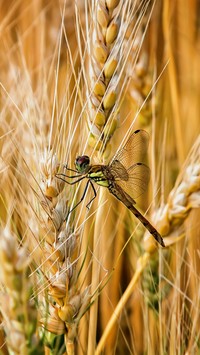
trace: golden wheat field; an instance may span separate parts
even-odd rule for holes
[[[75,0],[0,0],[0,232],[0,354],[93,355],[105,354],[164,355],[200,355],[200,68],[200,4],[198,0]]]

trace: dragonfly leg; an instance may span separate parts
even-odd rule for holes
[[[78,174],[76,175],[70,175],[72,176],[68,175],[64,174],[65,173],[60,173],[56,174],[56,177],[60,178],[59,177],[59,176],[63,176],[69,178],[74,178],[82,176],[84,174],[80,174],[76,172]]]
[[[67,165],[63,167],[65,167],[65,170],[71,171],[77,173],[77,170],[73,169],[67,167]]]
[[[83,176],[75,181],[71,182],[70,182],[59,176],[59,175],[69,178],[73,178],[71,179],[76,178],[82,175],[72,176],[68,176],[64,174],[56,174],[56,177],[68,184],[71,185],[73,185],[77,183],[85,178],[85,176]]]
[[[88,180],[85,187],[83,194],[79,202],[69,211],[67,215],[66,220],[68,219],[69,214],[77,208],[80,203],[81,205],[81,203],[83,200],[86,194],[90,181],[91,180]]]
[[[89,208],[89,207],[93,200],[96,198],[97,194],[94,186],[92,182],[91,181],[90,179],[89,181],[92,187],[94,194],[93,198],[92,198],[88,204],[86,206],[88,210]]]
[[[72,169],[68,168],[67,167],[66,165],[65,170],[75,172],[76,174],[77,175],[72,175],[72,176],[64,174],[65,173],[60,173],[56,174],[56,177],[60,178],[59,177],[59,176],[63,176],[69,178],[73,178],[71,179],[82,176],[83,174],[78,173],[77,170]]]

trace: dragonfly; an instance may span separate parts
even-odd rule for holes
[[[132,133],[123,147],[117,151],[110,163],[107,165],[94,165],[90,164],[90,158],[86,155],[78,156],[75,161],[75,170],[71,169],[66,166],[66,170],[77,174],[75,175],[67,175],[63,173],[57,175],[60,179],[71,185],[75,185],[82,180],[86,179],[87,181],[82,197],[79,201],[69,212],[70,214],[84,199],[89,186],[91,186],[94,194],[93,197],[87,205],[88,208],[97,195],[94,183],[107,188],[111,194],[125,205],[139,220],[149,232],[162,247],[166,247],[162,237],[156,229],[135,206],[135,200],[144,193],[148,185],[150,177],[150,170],[148,166],[142,162],[148,149],[149,137],[148,133],[144,130],[139,130],[139,129]],[[66,180],[68,177],[70,181]]]

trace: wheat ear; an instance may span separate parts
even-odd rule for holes
[[[170,193],[168,198],[167,203],[160,207],[160,208],[155,214],[154,218],[156,222],[157,227],[164,239],[167,247],[175,243],[179,240],[185,236],[184,231],[183,224],[192,209],[199,208],[200,204],[199,202],[200,184],[200,137],[198,137],[190,152],[186,161],[178,177],[177,178],[175,186]],[[155,245],[152,241],[152,237],[146,235],[145,242],[145,251],[155,251]]]
[[[110,149],[107,145],[110,139],[116,130],[118,122],[118,115],[116,106],[117,98],[118,75],[117,74],[119,70],[119,46],[116,45],[119,40],[120,30],[120,13],[122,9],[122,5],[119,5],[120,1],[113,1],[98,1],[94,6],[93,13],[95,14],[92,26],[92,42],[90,50],[89,75],[89,86],[90,90],[88,92],[89,112],[88,110],[90,133],[88,141],[90,146],[96,150],[100,150],[103,152],[107,149],[106,156],[109,155]]]
[[[37,316],[38,318],[34,300],[31,298],[33,285],[32,284],[32,279],[29,277],[30,273],[30,264],[31,260],[28,256],[28,252],[26,247],[19,247],[16,237],[7,227],[5,229],[0,231],[0,257],[1,261],[0,266],[0,277],[2,288],[0,296],[0,307],[3,318],[3,326],[6,338],[6,345],[9,351],[18,354],[28,354],[34,351],[40,352],[39,340],[37,332]]]
[[[79,235],[74,230],[73,225],[66,224],[66,220],[68,209],[66,194],[61,195],[64,183],[57,175],[59,168],[59,164],[55,155],[50,151],[48,154],[46,151],[41,162],[43,199],[40,201],[46,215],[46,221],[43,225],[44,240],[44,244],[42,248],[43,252],[43,256],[41,262],[43,266],[42,270],[46,279],[46,287],[40,287],[44,294],[44,300],[48,305],[49,312],[48,316],[43,315],[40,321],[41,325],[51,333],[59,335],[63,334],[65,338],[66,353],[70,355],[75,354],[75,346],[74,342],[77,335],[77,328],[80,320],[90,303],[90,295],[88,286],[84,291],[80,291],[77,283],[78,279],[78,275],[76,270],[77,258],[76,252],[78,247]],[[49,297],[45,297],[46,292]]]

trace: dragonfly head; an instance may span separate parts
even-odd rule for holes
[[[83,173],[87,173],[88,169],[89,171],[90,162],[90,158],[88,156],[84,155],[82,156],[78,156],[75,161],[75,167],[78,172]]]

